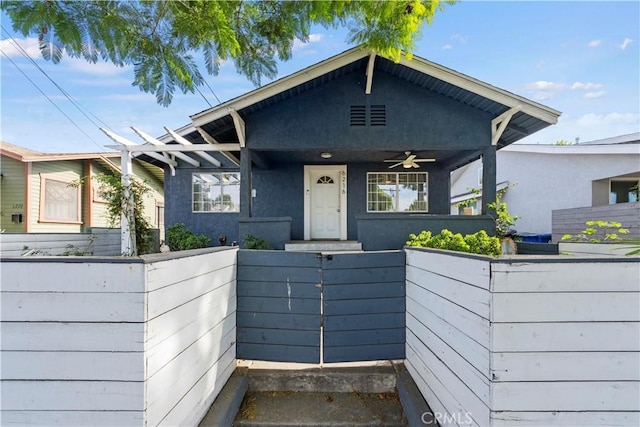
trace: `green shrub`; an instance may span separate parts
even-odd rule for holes
[[[431,231],[424,230],[417,235],[412,233],[406,243],[407,246],[414,247],[426,247],[472,253],[495,256],[500,255],[500,240],[496,237],[489,236],[486,231],[482,230],[476,233],[463,236],[459,233],[454,234],[447,229],[443,229],[440,234],[433,236]]]
[[[255,236],[251,234],[246,234],[244,240],[244,249],[266,250],[273,249],[268,241],[261,237]]]
[[[167,243],[172,251],[178,251],[208,247],[211,239],[203,234],[197,235],[186,227],[183,223],[176,223],[167,229],[166,235],[167,239]]]

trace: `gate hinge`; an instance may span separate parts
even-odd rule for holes
[[[315,284],[316,289],[317,288],[321,288],[322,286],[322,282],[318,282],[320,283]]]

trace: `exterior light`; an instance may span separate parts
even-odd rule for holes
[[[330,159],[332,157],[332,153],[328,152],[324,152],[319,155],[324,159]]]

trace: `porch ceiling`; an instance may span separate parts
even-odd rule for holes
[[[334,150],[328,149],[325,151],[331,153],[332,157],[328,159],[322,159],[320,151],[260,151],[260,154],[270,163],[334,164],[359,163],[379,163],[381,168],[388,168],[388,164],[384,165],[383,161],[387,159],[396,159],[399,161],[405,160],[406,156],[402,150],[388,151],[383,151],[361,150],[357,151],[351,150]],[[451,150],[447,151],[441,150],[412,150],[412,154],[416,154],[420,158],[434,158],[438,161],[429,164],[429,167],[445,165],[457,158],[471,153],[470,151],[456,150]]]

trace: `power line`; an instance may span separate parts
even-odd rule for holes
[[[21,54],[31,62],[39,71],[43,73],[48,80],[81,112],[93,125],[99,128],[100,127],[92,118],[87,115],[87,113],[91,114],[95,119],[106,127],[110,129],[112,128],[104,122],[89,110],[85,107],[80,105],[72,96],[50,77],[46,71],[42,69],[39,65],[22,47],[6,29],[2,25],[2,29],[9,38],[11,43],[19,50]]]
[[[78,130],[84,134],[87,138],[100,147],[94,139],[88,134],[69,116],[32,80],[26,74],[4,51],[0,50],[0,53],[22,74],[53,106],[75,126]]]
[[[214,96],[220,105],[222,103],[221,101],[213,90],[205,79],[203,79],[203,80],[205,84],[209,89]]]
[[[208,100],[202,93],[198,87],[196,86],[194,86],[197,91],[209,106],[209,107],[213,107],[212,105]]]

